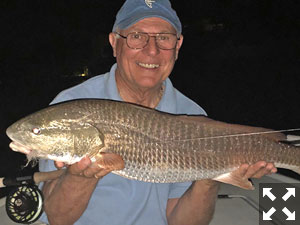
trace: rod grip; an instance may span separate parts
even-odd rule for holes
[[[38,172],[34,173],[33,177],[33,181],[37,184],[41,182],[42,182],[50,180],[56,179],[66,172],[66,169],[62,169],[53,171],[45,172]]]

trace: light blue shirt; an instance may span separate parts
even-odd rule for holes
[[[156,184],[127,179],[111,173],[101,179],[96,187],[86,210],[80,218],[75,224],[78,225],[142,225],[160,225],[167,224],[166,209],[168,199],[181,197],[192,183]],[[94,77],[78,85],[63,91],[53,100],[52,104],[55,103],[73,99],[86,98],[93,98],[110,99],[122,101],[117,89],[115,78],[116,63],[108,73]],[[164,82],[165,90],[162,98],[156,109],[175,114],[189,114],[206,115],[205,111],[193,101],[189,99],[174,88],[169,78]],[[40,171],[51,171],[56,169],[52,160],[40,160]],[[47,222],[45,212],[39,220]]]

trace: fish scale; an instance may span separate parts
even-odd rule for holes
[[[89,99],[81,99],[58,104],[49,107],[18,121],[7,129],[7,134],[12,140],[30,147],[34,152],[34,156],[47,158],[47,155],[63,156],[68,154],[72,156],[72,161],[64,161],[68,163],[74,163],[86,155],[95,155],[100,152],[113,153],[121,156],[125,163],[125,169],[112,172],[127,178],[150,182],[168,183],[190,181],[209,178],[213,179],[232,171],[244,163],[254,163],[261,160],[273,162],[277,165],[300,173],[300,152],[298,148],[285,144],[279,143],[276,135],[257,134],[253,135],[243,135],[247,133],[266,131],[265,129],[224,123],[212,120],[203,116],[192,116],[174,115],[157,111],[132,104],[109,100]],[[41,135],[33,136],[31,132],[34,127],[42,128]]]
[[[135,123],[131,124],[133,129],[137,132],[145,133],[145,130],[151,131],[153,132],[146,134],[146,137],[137,136],[137,138],[142,139],[142,142],[152,142],[157,143],[154,139],[171,142],[171,143],[162,148],[151,149],[143,148],[137,145],[133,151],[138,155],[141,152],[147,151],[151,157],[145,165],[135,164],[130,168],[125,166],[126,170],[119,174],[131,178],[133,172],[126,174],[126,171],[134,171],[138,166],[140,171],[145,171],[149,170],[149,174],[153,174],[153,178],[148,177],[146,179],[136,173],[134,175],[135,179],[147,181],[166,182],[178,182],[190,180],[195,180],[203,178],[214,177],[221,174],[217,170],[213,172],[212,168],[214,167],[224,173],[233,168],[235,168],[245,162],[251,163],[262,159],[253,155],[249,149],[254,147],[258,141],[258,138],[263,145],[270,145],[270,147],[274,149],[272,142],[270,143],[257,136],[251,137],[244,136],[231,138],[222,138],[214,140],[188,140],[194,138],[215,136],[219,135],[234,134],[235,132],[229,129],[225,129],[222,131],[216,129],[195,124],[185,124],[181,121],[177,121],[173,116],[166,114],[164,118],[157,118],[160,114],[150,110],[141,109],[141,108],[126,104],[127,110],[122,111],[130,114],[127,118],[132,118],[133,121],[152,121],[152,124],[148,123],[144,123],[142,127]],[[199,171],[206,171],[205,176],[200,172],[192,174],[188,172],[191,166],[187,166],[186,161],[191,156],[186,151],[187,147],[184,145],[189,144],[191,148],[189,148],[190,151],[197,147],[196,151],[205,153],[207,149],[198,149],[203,141],[205,146],[214,153],[217,152],[223,152],[227,145],[224,140],[229,140],[229,142],[233,143],[239,148],[228,148],[232,151],[242,152],[248,156],[248,159],[236,158],[238,159],[234,161],[230,161],[229,157],[226,164],[225,161],[220,162],[212,157],[208,158],[206,167],[201,167],[201,163],[193,166]],[[172,158],[171,167],[180,169],[183,175],[179,181],[176,175],[175,178],[170,177],[168,172],[168,177],[164,176],[163,166],[156,164],[160,161],[158,157],[165,157],[161,152],[167,152],[172,155],[166,158]],[[114,152],[121,155],[126,163],[126,155],[122,152]],[[160,137],[155,134],[161,135],[162,130],[164,136]],[[225,166],[229,166],[231,163],[231,168],[225,169]],[[158,128],[165,127],[169,129],[158,129]],[[122,118],[126,115],[122,114],[119,118]],[[123,122],[130,123],[130,119]],[[200,132],[201,137],[197,133],[198,129]],[[149,164],[153,167],[144,167]],[[153,139],[147,139],[148,135]],[[267,146],[264,146],[264,149],[268,150]],[[145,124],[148,128],[148,129],[144,129]],[[202,158],[198,154],[197,158]],[[130,113],[130,107],[132,111]],[[283,147],[288,148],[288,146]],[[130,160],[135,160],[131,158]]]

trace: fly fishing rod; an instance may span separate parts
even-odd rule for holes
[[[31,224],[39,219],[43,212],[43,194],[39,189],[37,185],[38,183],[57,178],[62,175],[66,171],[63,169],[49,172],[35,172],[33,175],[20,177],[10,177],[0,178],[0,188],[4,187],[15,186],[10,192],[6,198],[6,211],[9,218],[13,221],[17,223],[27,224]]]
[[[62,175],[65,171],[64,169],[60,169],[62,170],[58,170],[47,172],[35,172],[33,175],[20,177],[4,177],[0,178],[0,188],[5,187],[12,186],[16,186],[26,184],[38,184],[41,182],[42,182],[55,179]]]

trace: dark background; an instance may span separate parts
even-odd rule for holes
[[[183,24],[184,43],[173,72],[170,77],[176,87],[203,107],[212,118],[224,121],[278,129],[300,128],[300,82],[300,7],[298,0],[203,0],[175,1],[171,2]],[[9,141],[5,133],[6,128],[16,120],[30,113],[47,106],[57,93],[86,79],[79,76],[88,67],[89,77],[107,72],[114,62],[108,40],[108,34],[111,30],[115,16],[123,1],[117,0],[84,0],[57,1],[21,0],[17,1],[1,0],[0,5],[0,135],[0,176],[19,176],[32,173],[36,168],[27,167],[20,169],[27,162],[22,154],[11,151],[8,147]],[[292,176],[299,177],[291,172]]]

